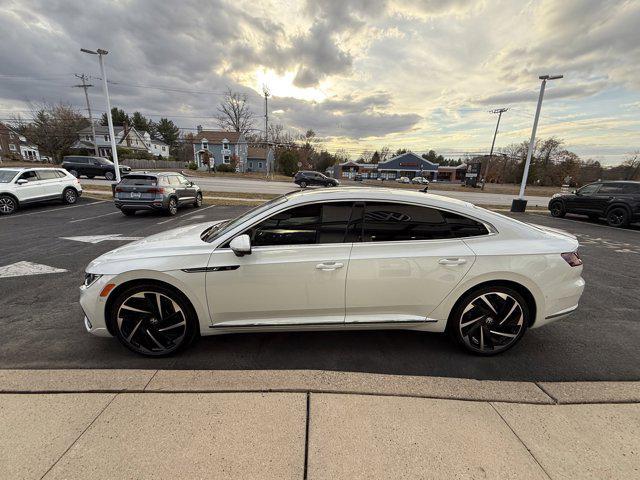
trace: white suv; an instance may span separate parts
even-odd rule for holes
[[[82,189],[78,180],[63,169],[55,168],[0,168],[0,215],[8,215],[14,213],[21,205],[43,201],[59,199],[68,204],[74,204],[82,193]]]

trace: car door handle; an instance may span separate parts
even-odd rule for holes
[[[318,269],[324,271],[330,271],[338,269],[343,267],[344,265],[343,263],[335,262],[328,262],[324,263],[320,263],[316,265],[316,269]]]
[[[468,260],[461,258],[442,258],[437,262],[441,265],[448,265],[450,266],[461,265],[465,264]]]

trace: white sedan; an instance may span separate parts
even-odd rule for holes
[[[151,356],[169,355],[188,345],[196,335],[251,332],[369,329],[409,329],[432,332],[448,331],[467,351],[486,356],[505,351],[519,341],[527,329],[540,327],[576,311],[584,286],[577,238],[564,232],[527,224],[464,202],[418,192],[376,188],[343,188],[290,193],[264,204],[231,221],[191,225],[161,233],[108,252],[89,264],[80,295],[87,331],[100,336],[115,336],[132,351]]]

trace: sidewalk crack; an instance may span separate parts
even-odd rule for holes
[[[491,407],[493,408],[496,413],[507,426],[522,445],[527,451],[532,458],[546,476],[549,480],[553,479],[549,473],[538,460],[533,453],[511,426],[495,406],[493,402],[488,402]]]
[[[155,371],[152,376],[151,376],[149,380],[143,388],[142,390],[144,393],[147,389],[147,388],[151,382],[155,377],[159,371],[160,370],[155,370]]]
[[[82,431],[59,457],[47,470],[40,478],[40,480],[43,480],[48,474],[59,462],[78,441],[84,434],[95,422],[109,406],[119,394],[117,393],[113,395],[113,396],[88,425]]]
[[[308,462],[309,440],[310,416],[310,392],[306,392],[306,411],[305,434],[304,459],[303,480],[307,480],[308,476]]]

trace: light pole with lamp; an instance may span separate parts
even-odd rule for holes
[[[115,172],[115,179],[116,183],[119,183],[121,179],[115,137],[111,112],[111,108],[106,75],[104,65],[103,56],[108,54],[108,51],[101,49],[94,51],[82,48],[81,51],[92,55],[98,55],[103,84],[103,88],[106,100],[106,113],[113,160]],[[97,142],[97,138],[94,138],[94,142]]]
[[[524,212],[526,209],[527,201],[524,197],[524,193],[527,181],[533,150],[535,146],[535,137],[545,89],[546,83],[549,80],[561,79],[564,75],[543,75],[538,78],[542,80],[540,90],[539,97],[530,140],[521,184],[518,198],[517,198],[512,201],[511,212]]]

